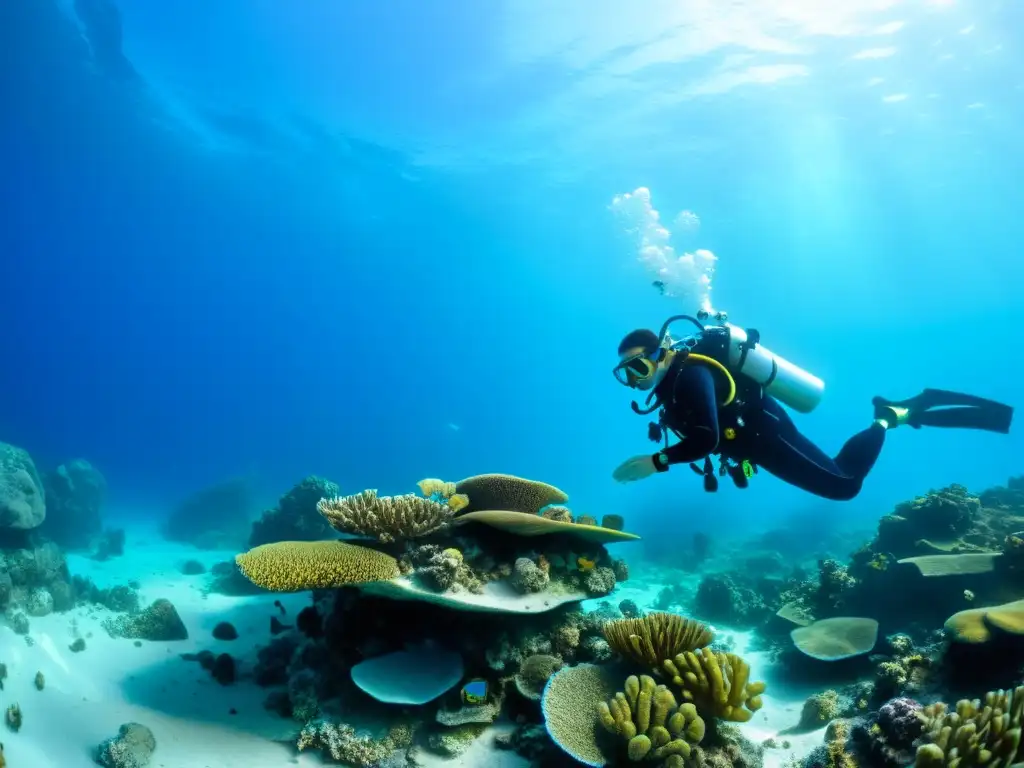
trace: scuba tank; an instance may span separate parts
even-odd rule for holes
[[[819,405],[824,393],[824,382],[819,378],[777,355],[760,343],[760,335],[756,330],[747,331],[729,323],[723,323],[729,334],[727,368],[749,378],[761,386],[766,393],[799,413],[810,413]]]

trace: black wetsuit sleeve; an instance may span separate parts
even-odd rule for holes
[[[714,378],[707,366],[699,364],[688,364],[683,366],[676,377],[672,411],[666,414],[669,426],[676,427],[685,436],[679,442],[652,456],[656,469],[664,471],[674,464],[695,462],[716,450],[719,438],[718,412]]]

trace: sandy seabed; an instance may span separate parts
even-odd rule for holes
[[[92,766],[95,747],[129,721],[149,726],[157,741],[150,768],[271,768],[324,765],[317,753],[296,754],[292,745],[297,725],[263,708],[267,690],[255,685],[250,676],[258,649],[270,642],[269,619],[278,612],[272,602],[279,598],[287,611],[287,624],[310,602],[307,594],[234,597],[205,593],[207,575],[183,576],[180,566],[190,558],[210,567],[233,556],[233,552],[203,551],[164,541],[155,534],[128,531],[126,555],[103,563],[73,555],[68,557],[71,573],[89,577],[101,588],[137,582],[143,606],[161,597],[171,600],[189,631],[189,639],[177,642],[141,642],[111,638],[100,624],[113,613],[94,605],[30,620],[32,645],[5,625],[0,626],[0,662],[7,664],[8,674],[0,699],[3,708],[17,702],[23,713],[22,729],[0,737],[9,768],[72,768]],[[796,723],[808,690],[789,690],[773,678],[756,653],[745,653],[756,674],[770,684],[763,709],[743,729],[750,739],[759,742]],[[420,751],[420,758],[427,768],[474,766],[493,768],[525,768],[530,764],[513,753],[494,749],[486,736],[458,758],[445,759]],[[220,685],[196,663],[183,660],[180,655],[205,650],[230,653],[238,663],[239,679],[229,687]],[[765,768],[781,768],[792,755],[803,755],[822,741],[822,730],[788,738],[791,750],[767,749]],[[650,606],[662,585],[655,583],[626,585],[613,599],[632,598],[642,609]],[[220,621],[232,622],[240,635],[235,641],[217,641],[211,631]],[[720,633],[733,635],[736,652],[743,654],[750,635],[720,629]],[[76,637],[85,638],[86,650],[76,653],[69,649]],[[36,672],[46,677],[43,691],[35,689]]]

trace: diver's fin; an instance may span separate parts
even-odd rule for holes
[[[1010,406],[980,397],[943,390],[926,389],[918,395],[907,400],[895,401],[879,397],[873,398],[876,418],[885,420],[892,426],[906,424],[916,429],[923,426],[951,428],[977,429],[1005,434],[1009,432],[1014,409]]]

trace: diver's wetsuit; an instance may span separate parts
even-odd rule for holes
[[[695,462],[717,451],[736,461],[747,460],[790,484],[827,499],[843,501],[855,498],[880,454],[887,429],[876,422],[847,441],[835,458],[830,458],[800,432],[778,401],[766,394],[755,395],[740,411],[744,423],[732,440],[720,439],[720,422],[715,377],[707,365],[691,363],[683,364],[682,359],[675,361],[655,392],[664,408],[663,424],[683,438],[679,442],[659,452],[667,458],[667,465],[654,458],[656,469],[664,472],[670,465]]]

